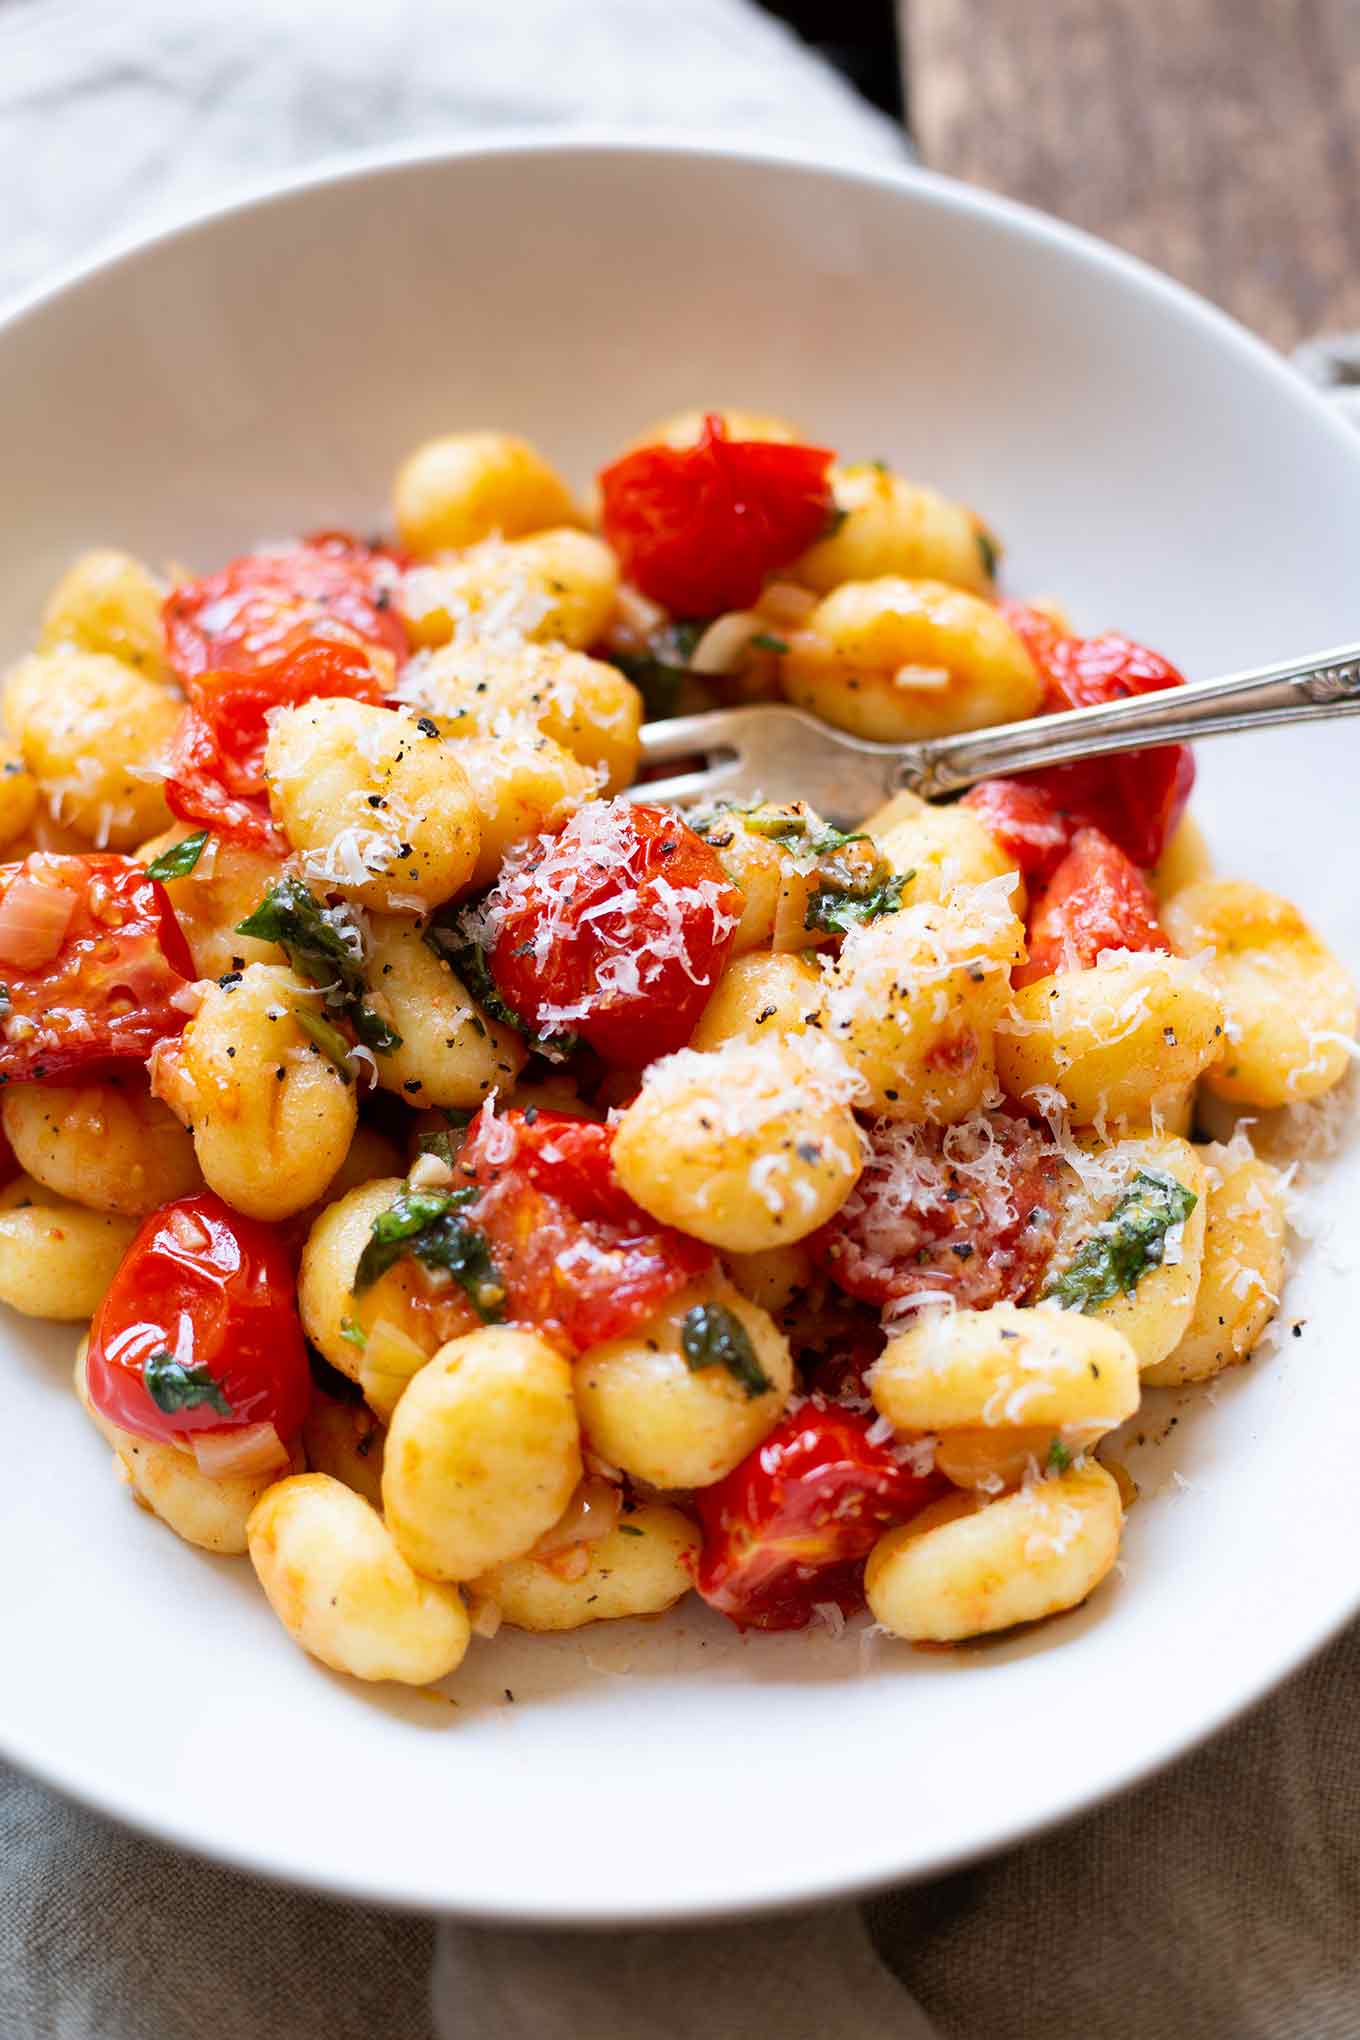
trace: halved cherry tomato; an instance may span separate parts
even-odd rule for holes
[[[1049,794],[1032,780],[1006,779],[981,781],[964,795],[962,804],[974,810],[981,822],[1029,881],[1047,878],[1065,855],[1071,838],[1071,827],[1058,812]]]
[[[742,895],[727,879],[713,850],[671,811],[621,801],[587,803],[556,837],[540,837],[501,879],[486,903],[490,970],[500,995],[528,1027],[541,1034],[577,1032],[609,1062],[637,1068],[687,1042],[725,961],[743,905]]]
[[[1096,828],[1081,829],[1030,914],[1028,961],[1013,973],[1017,985],[1029,984],[1056,971],[1089,968],[1104,950],[1167,950],[1170,946],[1158,918],[1156,898],[1143,876],[1125,854]]]
[[[406,631],[394,604],[399,567],[392,557],[342,533],[321,533],[293,547],[239,558],[217,573],[181,584],[165,600],[164,619],[171,663],[183,682],[218,668],[251,674],[269,667],[310,639],[377,647],[400,663],[409,651]]]
[[[287,854],[288,842],[270,817],[264,766],[269,710],[314,699],[343,697],[381,705],[387,699],[383,683],[363,649],[316,637],[269,665],[247,671],[227,669],[205,671],[188,682],[189,701],[172,744],[164,792],[172,812],[180,819],[208,829],[234,844]]]
[[[296,1436],[309,1407],[311,1386],[305,1346],[295,1303],[292,1263],[273,1229],[234,1212],[212,1193],[202,1192],[173,1201],[149,1216],[134,1238],[92,1323],[88,1356],[88,1386],[92,1404],[111,1422],[140,1436],[163,1441],[269,1423],[285,1442]]]
[[[34,852],[21,862],[0,867],[0,1082],[32,1081],[125,1060],[143,1061],[158,1041],[182,1031],[188,1013],[174,1002],[196,975],[186,941],[162,885],[129,857],[106,853],[63,855]]]
[[[826,473],[834,456],[829,450],[803,445],[729,440],[720,416],[709,414],[697,445],[679,449],[657,444],[628,453],[600,473],[604,535],[619,557],[625,576],[679,618],[696,618],[747,607],[756,600],[767,574],[790,563],[826,533],[834,508]]]
[[[1098,827],[1140,867],[1149,868],[1158,861],[1193,789],[1195,769],[1189,746],[1173,745],[1051,768],[1026,776],[1026,784],[1042,788],[1073,827]],[[1021,604],[1002,603],[1003,614],[1023,638],[1046,684],[1042,713],[1054,713],[1184,685],[1181,673],[1160,655],[1116,632],[1085,639],[1060,633],[1048,617]]]
[[[696,1493],[695,1502],[704,1537],[695,1583],[704,1599],[742,1628],[791,1629],[807,1626],[817,1604],[834,1603],[847,1615],[862,1606],[863,1561],[883,1530],[908,1520],[945,1489],[939,1475],[914,1473],[891,1443],[870,1443],[870,1418],[813,1396],[783,1418],[765,1440],[723,1480]]]
[[[983,1112],[949,1127],[903,1124],[883,1125],[872,1131],[869,1157],[853,1192],[837,1216],[812,1239],[818,1263],[847,1294],[877,1306],[899,1305],[916,1296],[945,1294],[963,1307],[979,1309],[1027,1294],[1053,1252],[1062,1166],[1053,1142],[1026,1121],[1002,1112]]]
[[[610,1157],[611,1131],[604,1125],[531,1109],[495,1115],[488,1105],[473,1121],[457,1159],[458,1176],[478,1187],[479,1195],[466,1210],[466,1223],[484,1235],[506,1296],[506,1315],[542,1329],[576,1352],[626,1333],[658,1311],[667,1299],[709,1271],[715,1260],[711,1249],[655,1221],[631,1200],[614,1178]]]

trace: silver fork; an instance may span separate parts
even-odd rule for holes
[[[829,820],[841,824],[859,821],[894,792],[907,788],[930,799],[960,791],[982,779],[1160,744],[1331,718],[1360,711],[1360,644],[1351,644],[1299,659],[1065,713],[900,745],[863,741],[794,708],[773,704],[718,710],[647,724],[642,731],[642,769],[702,760],[688,770],[637,782],[626,797],[684,807],[720,801],[803,799]]]

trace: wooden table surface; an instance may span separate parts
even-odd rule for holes
[[[926,164],[1031,203],[1106,237],[1188,283],[1284,349],[1324,329],[1360,326],[1360,0],[905,0],[905,32],[911,125]]]

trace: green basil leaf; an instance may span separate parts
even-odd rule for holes
[[[1065,1270],[1049,1278],[1041,1295],[1058,1301],[1063,1307],[1089,1314],[1114,1295],[1132,1292],[1145,1272],[1163,1263],[1167,1235],[1190,1215],[1199,1199],[1170,1174],[1156,1169],[1140,1168],[1109,1214],[1087,1238]]]
[[[292,1011],[296,1023],[309,1038],[333,1064],[346,1084],[353,1083],[353,1073],[349,1060],[351,1045],[338,1028],[321,1014],[300,1006],[293,1006]]]
[[[238,924],[235,931],[283,947],[295,970],[323,989],[326,1007],[351,1023],[358,1041],[377,1053],[390,1054],[401,1046],[401,1037],[366,1001],[367,984],[361,958],[361,944],[356,941],[357,925],[343,907],[325,907],[298,878],[288,877],[276,883],[247,918]]]
[[[984,526],[978,525],[975,530],[975,539],[984,572],[990,581],[995,579],[1000,561],[1000,546],[993,534]]]
[[[1066,1471],[1072,1464],[1072,1454],[1056,1435],[1051,1442],[1046,1461],[1047,1470],[1060,1474]]]
[[[520,1034],[534,1052],[553,1062],[565,1061],[579,1046],[579,1036],[570,1032],[548,1035],[536,1034],[502,996],[493,979],[485,953],[480,944],[465,931],[469,902],[443,908],[430,919],[425,932],[426,944],[457,973],[479,1007],[492,1020]],[[469,904],[473,910],[482,903],[480,898]]]
[[[879,917],[900,910],[902,893],[908,875],[892,874],[865,892],[824,884],[809,894],[804,923],[805,929],[842,934]]]
[[[361,1351],[367,1346],[367,1333],[356,1321],[348,1317],[343,1317],[340,1324],[340,1336]]]
[[[187,836],[161,853],[146,867],[147,875],[153,879],[163,881],[181,878],[192,872],[210,838],[210,831],[203,829]]]
[[[752,636],[749,642],[752,648],[779,654],[786,654],[790,648],[787,641],[770,632],[762,631]]]
[[[496,1271],[485,1236],[467,1224],[461,1209],[478,1193],[471,1187],[450,1191],[402,1189],[387,1210],[372,1221],[370,1238],[360,1256],[353,1283],[356,1293],[369,1286],[407,1254],[433,1269],[445,1269],[462,1287],[485,1322],[496,1322],[504,1315],[504,1286]]]
[[[771,1389],[774,1384],[757,1359],[745,1326],[733,1312],[720,1303],[697,1304],[687,1312],[681,1327],[681,1346],[689,1369],[695,1372],[714,1365],[724,1365],[744,1390],[748,1399],[753,1399]]]
[[[230,1418],[234,1413],[218,1382],[205,1366],[187,1367],[175,1359],[167,1349],[161,1349],[148,1356],[143,1368],[143,1381],[151,1400],[162,1413],[171,1414],[206,1404],[222,1417]]]

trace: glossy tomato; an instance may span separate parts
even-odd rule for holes
[[[1127,856],[1098,829],[1084,828],[1077,833],[1070,848],[1030,913],[1027,962],[1014,972],[1015,983],[1025,985],[1061,969],[1088,969],[1104,950],[1167,950],[1170,946],[1158,918],[1156,898],[1146,880]]]
[[[309,1407],[311,1384],[289,1257],[271,1227],[243,1217],[205,1191],[169,1203],[148,1217],[136,1234],[93,1321],[88,1356],[88,1390],[95,1409],[121,1429],[162,1441],[268,1423],[285,1442],[297,1434]]]
[[[1195,767],[1189,746],[1175,745],[1051,768],[1026,776],[1026,784],[1041,786],[1074,829],[1085,824],[1100,829],[1142,868],[1156,864],[1193,788]],[[1025,641],[1046,685],[1042,713],[1055,713],[1184,685],[1182,674],[1160,655],[1116,632],[1085,639],[1060,633],[1048,617],[1021,604],[1004,603],[1001,610]]]
[[[364,652],[354,645],[315,639],[280,658],[275,665],[246,671],[225,669],[203,672],[188,683],[189,701],[171,748],[165,796],[173,814],[238,845],[287,855],[289,844],[270,816],[264,765],[270,710],[315,699],[344,697],[380,705],[386,698],[383,682]]]
[[[671,811],[620,800],[589,803],[576,813],[557,837],[540,837],[505,873],[487,900],[485,919],[490,940],[489,965],[497,990],[526,1026],[540,1034],[577,1033],[608,1061],[636,1068],[686,1043],[725,962],[743,905],[742,895],[727,879],[713,850]]]
[[[834,454],[813,446],[729,440],[720,417],[709,415],[698,443],[685,449],[653,444],[627,454],[600,473],[604,534],[620,560],[626,578],[678,617],[698,618],[747,607],[756,600],[767,574],[789,564],[827,532],[834,508],[826,473]]]
[[[981,781],[964,795],[962,804],[973,810],[994,839],[1028,880],[1045,880],[1061,861],[1071,841],[1071,828],[1043,787],[1029,780],[1005,779]]]
[[[871,1441],[871,1418],[812,1396],[781,1420],[764,1441],[725,1478],[694,1497],[704,1538],[695,1582],[702,1597],[742,1628],[789,1629],[805,1627],[818,1604],[835,1603],[846,1615],[861,1607],[863,1561],[884,1530],[908,1520],[945,1489],[941,1477],[914,1472],[900,1447]]]
[[[251,673],[274,667],[280,659],[312,639],[377,648],[400,663],[409,648],[405,628],[394,604],[400,571],[395,559],[342,533],[324,533],[295,546],[239,558],[218,573],[184,583],[172,591],[165,604],[164,617],[170,660],[183,682],[217,669]]]
[[[511,1319],[538,1326],[576,1352],[626,1333],[656,1313],[668,1299],[714,1267],[713,1250],[655,1221],[627,1196],[612,1173],[609,1129],[601,1124],[529,1109],[495,1115],[488,1105],[474,1120],[458,1157],[457,1173],[480,1193],[466,1211],[466,1223],[485,1236]]]
[[[188,1013],[177,1001],[196,974],[186,942],[162,885],[130,858],[109,853],[63,855],[34,852],[20,863],[0,867],[0,1015],[0,1082],[40,1080],[123,1060],[143,1061],[158,1041],[182,1030]]]
[[[940,1294],[975,1310],[1027,1294],[1054,1250],[1062,1162],[1051,1140],[1026,1121],[1002,1112],[985,1112],[948,1127],[901,1123],[876,1126],[864,1170],[844,1207],[811,1241],[818,1263],[850,1296],[881,1307]]]

